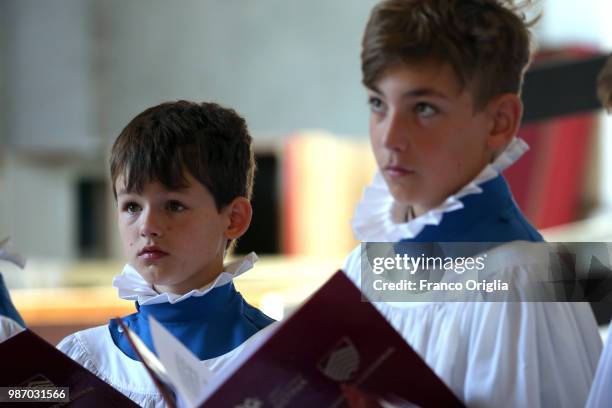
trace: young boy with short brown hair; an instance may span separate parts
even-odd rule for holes
[[[162,104],[148,109],[135,117],[119,135],[112,149],[110,164],[112,185],[118,206],[117,221],[128,264],[113,282],[121,298],[135,301],[137,312],[122,319],[144,342],[151,350],[155,350],[149,329],[148,316],[156,319],[213,371],[217,371],[239,351],[242,345],[274,321],[247,303],[232,283],[232,279],[252,267],[257,258],[253,252],[243,259],[224,265],[224,258],[230,245],[248,229],[252,213],[250,202],[253,181],[254,163],[250,137],[244,120],[236,112],[213,103],[198,103],[180,101]],[[114,319],[109,324],[75,333],[62,341],[57,347],[143,407],[165,406],[161,396],[133,351],[125,334]]]

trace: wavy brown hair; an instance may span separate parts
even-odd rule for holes
[[[365,86],[371,88],[387,68],[398,63],[418,63],[422,61],[431,61],[450,64],[462,88],[468,85],[473,93],[475,109],[479,110],[495,96],[504,93],[520,94],[524,73],[530,62],[532,53],[532,41],[529,29],[537,20],[528,21],[523,10],[532,2],[526,1],[519,4],[512,1],[480,0],[382,0],[372,11],[363,36],[361,59],[363,82]]]

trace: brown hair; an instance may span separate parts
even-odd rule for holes
[[[597,84],[597,88],[599,98],[604,106],[610,111],[612,111],[612,54],[608,59],[608,60],[605,66],[601,72],[598,77]]]
[[[214,103],[197,103],[185,101],[163,103],[147,109],[131,120],[118,136],[112,148],[110,162],[110,170],[113,189],[116,199],[115,182],[120,175],[125,176],[127,192],[141,191],[145,183],[157,180],[170,190],[186,187],[185,170],[189,173],[208,189],[214,198],[216,206],[219,211],[238,196],[251,197],[255,167],[255,163],[251,145],[252,139],[248,131],[245,120],[234,111]]]
[[[382,0],[372,11],[364,33],[361,57],[363,81],[364,85],[371,88],[389,66],[400,63],[418,63],[422,61],[432,61],[450,64],[462,87],[470,86],[473,93],[475,109],[482,109],[494,96],[508,92],[520,94],[524,73],[531,59],[531,35],[528,28],[538,20],[528,22],[522,10],[529,1],[516,5],[510,0]]]

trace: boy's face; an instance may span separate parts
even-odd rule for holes
[[[473,101],[469,87],[461,88],[451,67],[430,62],[410,65],[402,64],[395,65],[386,70],[368,93],[370,108],[370,134],[373,151],[378,165],[395,200],[403,204],[412,206],[415,214],[419,215],[440,204],[450,195],[455,193],[477,175],[490,160],[493,153],[487,146],[487,137],[493,125],[485,109],[475,114],[473,107]]]
[[[115,183],[118,205],[118,225],[124,249],[129,263],[134,266],[143,278],[161,292],[165,291],[182,294],[205,285],[215,279],[223,269],[223,259],[227,240],[225,232],[230,221],[225,211],[218,212],[213,197],[207,189],[191,175],[187,174],[188,187],[177,191],[169,190],[157,181],[148,182],[140,193],[126,191],[124,177],[119,177]]]

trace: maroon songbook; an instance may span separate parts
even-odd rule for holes
[[[462,403],[431,369],[390,325],[371,303],[362,300],[361,291],[339,270],[334,276],[267,337],[250,350],[245,350],[233,365],[215,376],[202,395],[202,407],[226,407],[251,408],[280,407],[346,407],[347,402],[341,388],[357,390],[367,395],[373,395],[401,407],[463,407]]]
[[[85,408],[106,407],[139,407],[134,402],[74,361],[30,330],[25,330],[0,343],[0,387],[9,387],[17,389],[42,387],[53,388],[68,387],[68,402],[15,402],[13,405],[25,408],[30,406],[43,407],[81,407]],[[4,403],[11,405],[10,401]],[[0,406],[8,406],[1,403]]]

